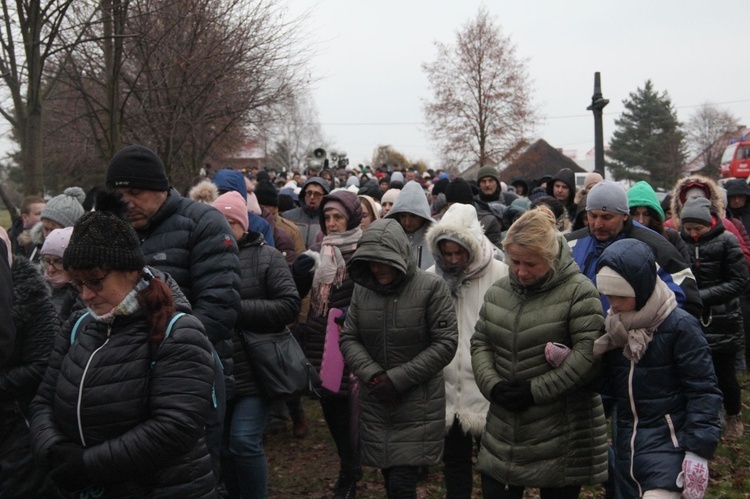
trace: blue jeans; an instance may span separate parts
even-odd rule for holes
[[[263,434],[269,418],[269,404],[264,398],[257,396],[247,396],[238,398],[228,403],[225,430],[225,439],[227,452],[224,453],[225,458],[222,462],[222,470],[226,488],[232,498],[251,499],[264,498],[268,496],[267,484],[268,480],[267,465],[263,444]]]

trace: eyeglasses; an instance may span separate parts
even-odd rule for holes
[[[70,284],[74,286],[78,291],[79,293],[83,291],[83,287],[85,287],[91,291],[95,293],[100,292],[103,288],[103,283],[105,279],[109,276],[110,272],[108,270],[104,275],[100,277],[95,279],[83,280],[79,280],[75,279],[70,281]]]
[[[40,262],[42,269],[46,271],[48,267],[52,267],[55,270],[60,271],[64,271],[63,263],[62,259],[54,259],[56,260],[41,258]]]
[[[324,196],[324,193],[313,191],[308,190],[305,192],[305,196],[315,198]]]

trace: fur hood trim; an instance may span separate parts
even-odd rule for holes
[[[438,223],[430,227],[426,233],[425,237],[436,263],[442,266],[442,256],[439,246],[440,242],[446,240],[456,242],[468,250],[469,254],[468,268],[472,266],[482,254],[482,248],[484,236],[484,229],[478,220],[476,209],[470,205],[454,203],[445,213]]]
[[[218,197],[218,188],[214,183],[207,179],[198,183],[189,190],[188,197],[191,199],[206,204],[212,204]]]
[[[710,178],[697,174],[693,174],[678,181],[672,191],[671,210],[673,227],[677,230],[681,228],[680,220],[680,216],[684,203],[681,194],[697,183],[706,186],[710,193],[711,211],[723,218],[724,216],[725,204],[724,199],[716,182]]]

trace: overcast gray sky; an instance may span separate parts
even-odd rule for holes
[[[433,41],[453,43],[456,31],[476,15],[478,8],[484,4],[514,43],[519,56],[527,59],[537,107],[544,120],[536,131],[537,138],[543,138],[554,147],[577,150],[580,157],[593,147],[593,117],[586,107],[590,105],[595,71],[601,72],[604,97],[611,101],[605,110],[604,131],[606,144],[614,131],[614,120],[623,110],[622,101],[650,78],[659,93],[667,90],[682,122],[687,120],[696,107],[708,101],[733,114],[743,124],[750,125],[750,59],[746,53],[749,37],[747,32],[748,2],[739,0],[635,0],[621,1],[567,0],[495,0],[489,3],[472,0],[288,0],[291,16],[310,13],[305,22],[311,34],[315,54],[310,65],[315,84],[313,94],[324,133],[336,149],[346,151],[352,163],[369,163],[376,146],[389,144],[413,160],[423,159],[438,167],[436,151],[423,125],[422,100],[431,96],[421,64],[437,57]]]

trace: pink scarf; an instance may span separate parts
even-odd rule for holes
[[[356,249],[356,245],[362,234],[360,226],[342,233],[329,234],[323,238],[320,254],[321,258],[320,264],[314,274],[313,283],[312,305],[314,313],[319,316],[326,317],[328,313],[330,294],[333,286],[340,286],[346,276],[346,261],[341,254],[352,252]]]

